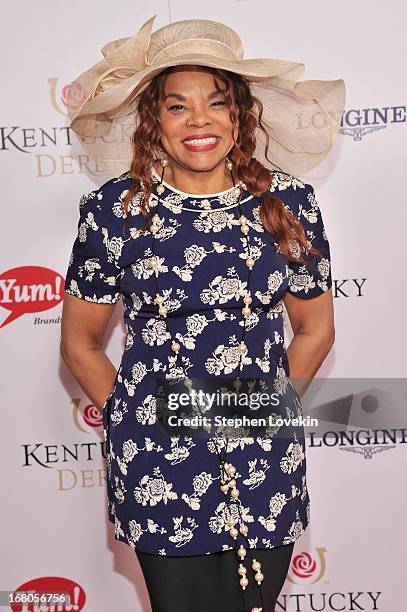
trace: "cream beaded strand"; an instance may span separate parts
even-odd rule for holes
[[[249,271],[246,294],[243,299],[245,306],[241,309],[245,320],[252,313],[249,305],[253,302],[250,293],[250,278],[255,262],[250,255],[250,247],[247,236],[250,229],[246,218],[241,212],[240,202],[242,193],[241,184],[236,186],[232,172],[233,164],[228,158],[225,167],[230,171],[234,185],[234,194],[239,197],[238,203],[240,228],[245,237],[248,250],[248,256],[245,261]],[[220,459],[221,477],[221,483],[220,488],[226,496],[229,492],[234,501],[238,501],[240,494],[235,481],[236,467],[231,463],[225,461],[228,444],[228,440],[226,436],[225,449],[223,459],[218,451],[216,441],[212,438],[216,452]],[[236,554],[240,560],[237,572],[240,577],[239,583],[243,591],[243,601],[246,608],[244,592],[248,586],[247,569],[243,563],[248,552],[252,555],[248,546],[247,550],[241,543],[238,549],[236,544]],[[247,540],[248,528],[242,517],[240,505],[237,503],[240,521],[239,531],[235,526],[236,522],[232,516],[228,519],[227,523],[230,528],[229,532],[231,537],[236,541],[240,532]],[[158,275],[156,275],[156,295],[154,302],[158,307],[158,313],[165,321],[167,329],[170,333],[167,321],[168,308],[164,304],[164,298],[160,294],[158,288]],[[262,606],[263,602],[261,587],[264,577],[261,571],[261,563],[252,557],[252,569],[255,573],[255,580],[259,589]],[[153,245],[152,252],[154,253],[155,236],[160,228],[160,216],[156,213],[152,216],[150,228],[153,239]],[[243,338],[247,327],[244,324],[241,340],[238,347],[239,357],[239,369],[242,369],[241,358],[248,350]],[[193,382],[188,376],[182,364],[181,365],[185,375],[184,383],[191,393]],[[181,347],[180,343],[172,339],[171,348],[178,358]],[[242,384],[238,375],[233,385],[238,395]],[[150,266],[155,271],[158,266],[158,259],[153,256],[150,260]],[[162,169],[161,181],[163,180],[164,171],[169,162],[165,158],[161,160]],[[156,189],[157,193],[161,196],[165,189],[161,182]],[[262,612],[263,608],[253,607],[249,612]]]

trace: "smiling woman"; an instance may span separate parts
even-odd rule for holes
[[[194,66],[184,66],[169,69],[159,77],[164,86],[164,102],[159,113],[160,135],[160,145],[173,160],[169,166],[167,178],[173,185],[181,190],[199,193],[222,191],[233,185],[230,175],[223,162],[237,139],[237,128],[232,123],[223,90],[214,89],[215,84],[212,71],[204,67]],[[183,102],[182,104],[172,104],[174,98]]]
[[[270,59],[244,60],[241,39],[231,28],[214,21],[194,20],[175,22],[151,34],[151,19],[131,38],[111,42],[102,49],[106,58],[75,81],[84,89],[84,101],[79,107],[73,99],[68,107],[74,130],[82,136],[105,136],[82,141],[93,157],[116,169],[123,163],[124,171],[81,198],[78,231],[66,273],[61,352],[75,377],[103,411],[104,434],[107,445],[108,515],[115,528],[115,537],[133,548],[141,565],[154,612],[220,611],[253,612],[273,610],[287,574],[294,544],[310,522],[310,503],[307,485],[303,426],[282,431],[280,426],[265,427],[262,435],[250,437],[244,427],[212,427],[203,421],[199,434],[163,436],[161,426],[165,408],[159,383],[178,384],[193,397],[203,379],[213,392],[224,390],[227,380],[239,396],[247,379],[255,382],[251,392],[260,392],[268,384],[279,399],[281,416],[289,419],[302,416],[301,396],[333,345],[334,334],[329,243],[313,187],[294,174],[295,169],[310,169],[326,156],[340,123],[334,119],[344,106],[344,81],[295,83],[303,65]],[[125,308],[126,344],[117,373],[100,347],[115,303],[121,297]],[[330,115],[325,128],[298,133],[298,115],[322,110]],[[287,350],[284,344],[284,304],[293,326],[294,338]],[[132,150],[124,150],[118,133],[128,126]],[[306,382],[295,390],[293,376]],[[197,401],[195,409],[201,415],[203,406]]]
[[[279,249],[288,259],[305,264],[300,248],[307,249],[309,254],[317,256],[322,254],[308,240],[301,223],[286,207],[281,199],[270,193],[268,189],[272,181],[272,173],[252,156],[256,143],[255,132],[259,125],[269,142],[269,135],[262,123],[263,103],[251,94],[249,81],[242,76],[219,69],[196,65],[183,65],[167,68],[155,77],[139,97],[138,108],[139,123],[133,135],[133,159],[130,172],[134,182],[122,201],[126,212],[133,197],[142,192],[140,206],[143,217],[147,220],[148,201],[151,196],[151,166],[158,172],[161,160],[166,154],[172,159],[165,169],[165,179],[178,189],[191,194],[216,193],[234,185],[235,181],[230,165],[231,161],[225,167],[224,160],[229,157],[236,165],[238,177],[247,185],[249,192],[262,197],[259,215],[264,228],[278,238]],[[214,137],[217,141],[209,146],[199,142],[200,138]],[[184,104],[171,104],[173,98],[180,100]]]
[[[235,143],[237,136],[237,128],[232,123],[222,90],[216,89],[212,91],[215,85],[212,72],[206,68],[197,66],[185,66],[171,69],[165,81],[165,98],[160,115],[161,137],[161,143],[163,147],[180,166],[192,166],[197,171],[209,170],[210,166],[219,165],[219,160],[224,159]],[[213,187],[206,185],[206,191],[219,191],[231,185],[225,185],[225,172],[216,174]],[[216,150],[216,154],[210,155],[204,155],[186,156],[184,152],[199,153]],[[182,101],[184,104],[171,104],[172,98]],[[179,143],[183,145],[183,149],[179,149]],[[202,192],[202,188],[198,187],[198,193]],[[175,91],[184,93],[172,93]],[[206,180],[204,175],[201,179]]]

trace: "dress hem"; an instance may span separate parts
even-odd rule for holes
[[[127,545],[135,552],[138,551],[140,552],[157,556],[176,557],[181,557],[204,556],[221,552],[227,552],[235,549],[235,545],[228,548],[217,547],[213,550],[200,553],[188,554],[181,554],[177,555],[171,554],[163,554],[156,551],[158,550],[146,550],[138,546],[132,545],[127,538],[119,535],[115,531],[114,535],[114,539]],[[307,521],[303,526],[303,530],[289,541],[283,541],[273,544],[273,546],[260,545],[245,547],[249,550],[268,550],[295,543],[305,532],[310,525],[310,521]],[[108,521],[115,525],[115,521],[113,517],[109,517]],[[226,542],[224,546],[229,546]]]

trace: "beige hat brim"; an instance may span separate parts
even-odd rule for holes
[[[122,173],[131,166],[132,149],[130,139],[137,123],[137,97],[148,83],[157,75],[168,67],[183,65],[198,65],[224,69],[246,77],[250,81],[252,93],[261,100],[263,107],[262,122],[269,136],[268,162],[264,154],[265,136],[259,128],[256,132],[257,144],[254,156],[267,167],[280,169],[295,175],[302,175],[318,165],[331,149],[339,129],[346,98],[345,84],[343,80],[311,80],[298,82],[305,69],[305,64],[270,58],[243,59],[235,61],[199,53],[181,55],[137,70],[123,62],[116,65],[116,49],[120,49],[119,42],[131,39],[121,39],[105,45],[102,51],[113,51],[76,79],[68,93],[68,113],[73,131],[81,138],[83,147],[93,159],[102,162],[107,169],[115,173]]]
[[[297,81],[303,73],[305,68],[304,64],[275,59],[260,58],[256,59],[248,59],[235,62],[224,60],[219,61],[210,56],[200,55],[186,55],[173,60],[169,60],[153,67],[148,67],[95,97],[86,101],[77,114],[94,114],[108,112],[110,116],[114,116],[114,109],[121,106],[131,95],[137,95],[139,89],[166,68],[181,65],[198,65],[224,69],[246,77],[253,82],[262,82],[278,77],[282,78],[288,83]],[[88,71],[74,81],[81,82],[90,78],[92,74]],[[95,75],[105,67],[105,60],[101,60],[100,64],[95,67]],[[71,118],[74,120],[76,115]]]

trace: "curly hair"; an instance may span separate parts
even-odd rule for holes
[[[252,195],[260,199],[261,203],[259,214],[263,227],[273,235],[283,256],[298,263],[305,263],[301,253],[304,252],[321,257],[321,253],[308,241],[302,224],[286,208],[279,198],[267,192],[272,182],[272,172],[252,156],[256,146],[255,130],[258,126],[266,136],[265,157],[270,161],[267,155],[269,136],[262,123],[263,106],[260,100],[250,92],[250,83],[245,77],[226,70],[206,67],[213,75],[216,88],[224,93],[226,106],[229,107],[230,118],[234,126],[238,126],[237,141],[229,153],[229,157],[233,164],[233,177],[244,182]],[[133,156],[129,174],[132,180],[131,186],[123,199],[126,221],[128,220],[129,206],[135,195],[139,194],[138,204],[144,219],[144,224],[148,226],[151,220],[149,216],[149,203],[153,188],[151,167],[159,151],[163,149],[160,137],[160,124],[158,119],[165,95],[164,88],[166,77],[177,67],[169,67],[154,77],[138,96],[137,108],[138,122],[132,137]],[[221,88],[220,81],[224,84],[224,89]],[[233,99],[230,93],[233,86]]]

